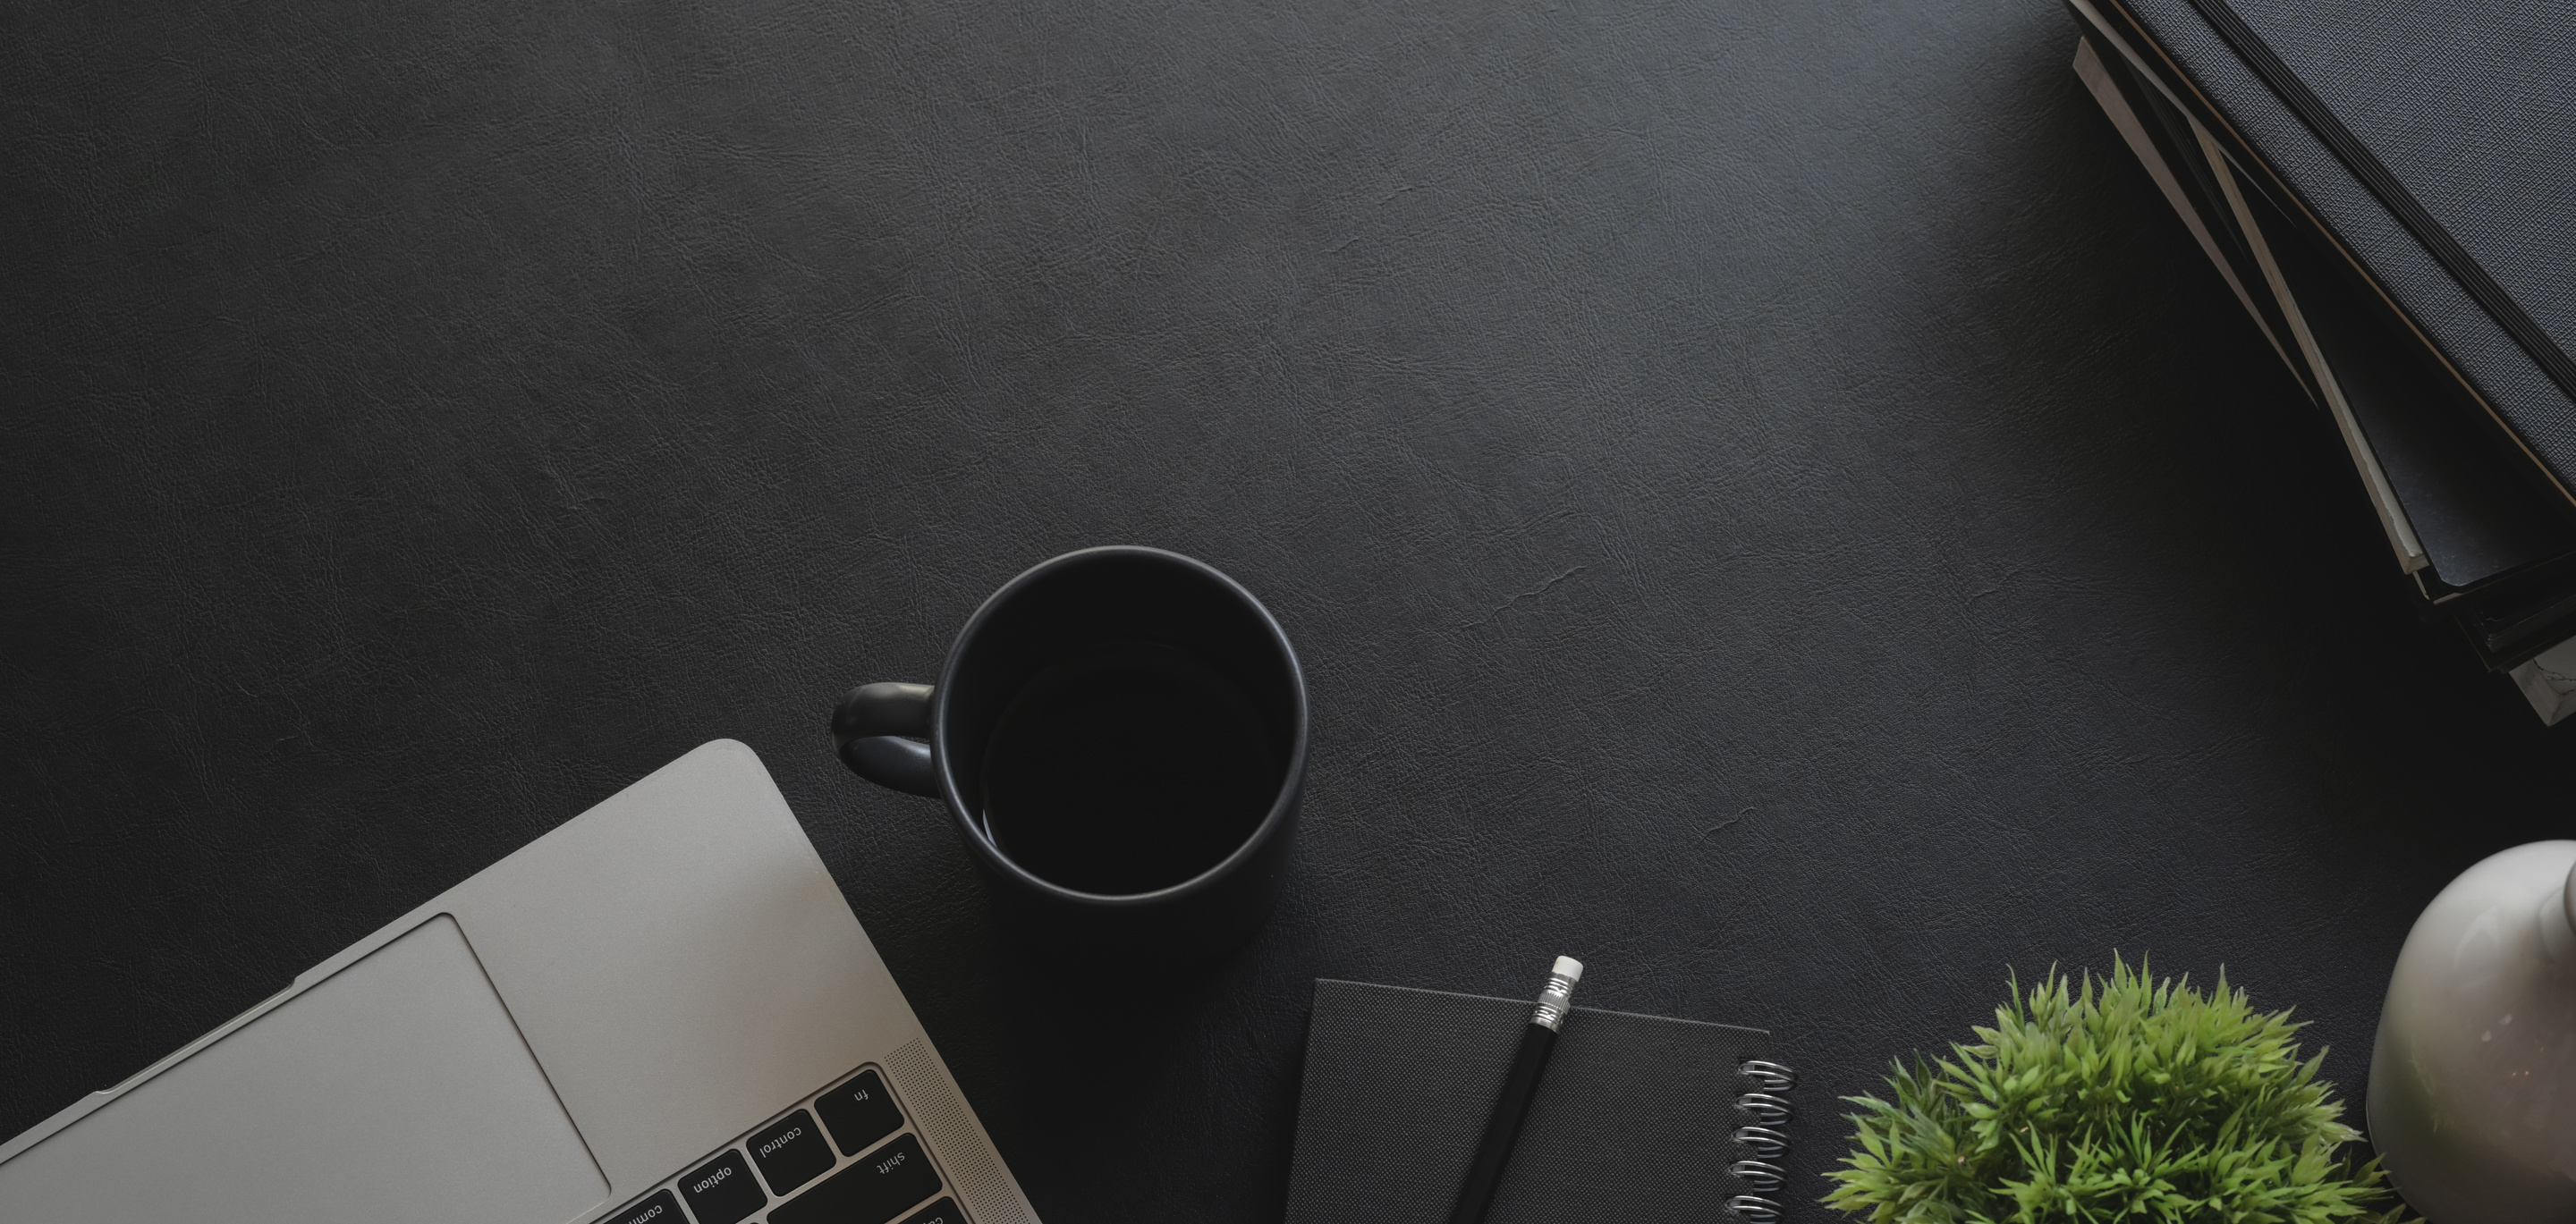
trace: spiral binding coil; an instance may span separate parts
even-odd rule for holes
[[[1747,1224],[1776,1224],[1785,1210],[1780,1201],[1764,1196],[1776,1192],[1786,1183],[1786,1169],[1776,1162],[1787,1152],[1790,1141],[1782,1128],[1792,1119],[1792,1107],[1784,1095],[1796,1085],[1795,1071],[1783,1064],[1751,1058],[1739,1064],[1738,1075],[1748,1089],[1735,1098],[1736,1111],[1746,1124],[1735,1129],[1732,1140],[1747,1156],[1729,1165],[1728,1172],[1744,1186],[1760,1193],[1734,1195],[1725,1201],[1729,1212]]]
[[[1733,1139],[1738,1146],[1763,1159],[1776,1159],[1784,1153],[1788,1146],[1787,1136],[1777,1129],[1758,1126],[1744,1126],[1734,1132]]]
[[[1772,1224],[1779,1219],[1782,1209],[1781,1205],[1776,1201],[1756,1195],[1738,1195],[1728,1198],[1726,1206],[1730,1212],[1752,1224]]]
[[[1739,1066],[1739,1075],[1756,1084],[1765,1092],[1780,1093],[1787,1092],[1795,1087],[1796,1079],[1795,1072],[1783,1064],[1762,1060],[1747,1060]]]
[[[1786,1172],[1781,1166],[1765,1161],[1745,1158],[1730,1165],[1729,1172],[1754,1190],[1766,1193],[1777,1191],[1785,1182]]]

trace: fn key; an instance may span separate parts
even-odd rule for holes
[[[817,1184],[793,1200],[772,1208],[768,1218],[771,1224],[884,1224],[938,1192],[942,1181],[914,1135],[907,1133],[878,1149],[874,1153]]]
[[[844,1156],[853,1155],[902,1127],[904,1118],[875,1070],[866,1070],[816,1100],[816,1107]]]

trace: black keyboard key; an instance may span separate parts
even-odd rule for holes
[[[768,1201],[739,1151],[729,1149],[714,1160],[682,1176],[679,1185],[697,1224],[735,1224],[761,1209]]]
[[[853,1155],[901,1128],[905,1119],[875,1071],[865,1071],[816,1100],[816,1107],[843,1155]]]
[[[661,1190],[650,1196],[626,1212],[614,1217],[602,1224],[686,1224],[676,1201],[669,1190]]]
[[[771,1210],[769,1224],[886,1224],[914,1205],[938,1193],[942,1184],[915,1135],[906,1133],[864,1159],[817,1184],[798,1197]]]
[[[753,1136],[748,1146],[772,1195],[783,1197],[831,1168],[836,1160],[811,1115],[801,1109],[779,1123]]]
[[[906,1219],[901,1224],[965,1224],[964,1218],[953,1198],[943,1198]]]

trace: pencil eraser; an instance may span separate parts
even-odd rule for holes
[[[1584,967],[1581,962],[1571,957],[1559,956],[1554,963],[1552,974],[1565,977],[1570,982],[1580,981]]]

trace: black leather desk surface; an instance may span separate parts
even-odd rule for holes
[[[1803,1070],[1799,1197],[1845,1137],[1831,1100],[1987,1015],[2005,976],[2134,955],[2298,1009],[2357,1095],[2388,968],[2417,909],[2475,858],[2563,830],[2571,743],[2400,603],[2393,563],[2340,452],[2068,70],[2074,28],[2054,3],[856,3],[289,3],[13,8],[0,30],[0,394],[9,478],[0,494],[0,1133],[13,1133],[277,990],[291,975],[696,743],[732,735],[759,749],[1047,1219],[1275,1220],[1287,1172],[1305,1003],[1316,975],[1519,995],[1560,951],[1587,960],[1586,1004],[1769,1026]],[[865,787],[831,758],[823,715],[853,681],[925,678],[979,598],[1027,563],[1115,540],[1170,546],[1221,565],[1269,602],[1305,654],[1318,718],[1306,822],[1285,907],[1257,944],[1206,979],[1099,996],[1031,974],[999,939],[967,861],[931,804]]]

